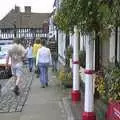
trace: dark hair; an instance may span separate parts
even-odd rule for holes
[[[36,39],[35,42],[35,43],[39,44],[41,40],[40,39]]]
[[[45,45],[45,40],[41,40],[41,43],[44,47]]]
[[[15,42],[13,43],[20,44],[21,44],[21,39],[17,38],[16,37],[13,41]]]

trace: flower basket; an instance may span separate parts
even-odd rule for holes
[[[108,64],[110,65],[106,66],[102,72],[101,74],[101,72],[97,73],[95,81],[95,84],[96,88],[95,88],[97,92],[99,92],[100,97],[107,103],[109,100],[110,99],[114,100],[114,101],[116,100],[120,100],[120,68],[113,65],[114,64]]]
[[[72,86],[72,72],[70,71],[66,71],[63,67],[59,72],[59,77],[58,75],[61,85],[64,86],[66,88],[71,88]]]
[[[66,88],[72,88],[72,80],[68,81],[69,80],[63,80],[65,81],[61,81],[63,86]]]

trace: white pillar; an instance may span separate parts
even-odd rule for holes
[[[80,86],[79,81],[79,64],[78,49],[78,37],[77,28],[75,25],[74,30],[74,35],[73,50],[73,86],[72,97],[72,101],[75,102],[80,100],[80,97],[79,84]]]
[[[93,81],[93,75],[91,74],[85,74],[85,111],[88,112],[92,112],[93,110],[93,85],[92,87],[93,83],[92,85]],[[89,70],[91,70],[92,73],[93,65],[93,40],[90,40],[90,36],[88,36],[88,38],[86,40],[86,71]]]
[[[90,38],[92,38],[90,34],[89,36],[86,37],[86,62],[85,77],[85,103],[83,116],[83,120],[94,120],[96,119],[95,114],[93,111],[94,111],[94,105],[93,107],[94,103],[94,99],[93,88],[93,55],[94,41]]]
[[[75,34],[74,32],[74,38],[73,51],[73,90],[79,90],[79,64],[78,51],[78,38],[77,29],[75,26],[74,30]]]

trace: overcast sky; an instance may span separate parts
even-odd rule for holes
[[[34,12],[41,12],[39,13],[44,12],[44,13],[47,12],[52,12],[53,8],[53,6],[54,0],[1,0],[0,7],[0,20],[13,8],[16,6],[14,5],[19,6],[20,6],[20,9],[23,13],[24,9],[24,6],[31,6],[32,7],[31,11]]]

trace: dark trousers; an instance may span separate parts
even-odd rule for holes
[[[53,59],[52,60],[52,69],[53,71],[57,71],[57,60]]]

